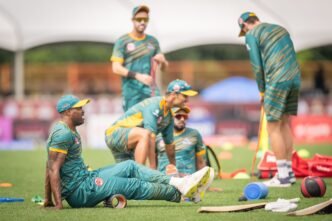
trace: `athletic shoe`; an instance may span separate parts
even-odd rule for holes
[[[198,203],[198,202],[202,201],[203,197],[204,198],[206,190],[210,187],[213,181],[215,176],[214,169],[210,167],[209,172],[210,173],[209,176],[210,176],[207,183],[205,184],[207,185],[203,185],[198,188],[198,192],[194,195],[192,200],[194,203]]]
[[[285,178],[280,178],[277,176],[276,176],[271,179],[267,181],[266,181],[262,183],[264,184],[268,187],[290,187],[291,185],[290,179],[289,177]]]
[[[296,178],[294,174],[294,172],[289,172],[289,180],[292,185],[296,183]],[[278,175],[278,173],[276,173],[272,179],[276,179]]]
[[[182,194],[183,196],[187,198],[192,199],[194,195],[198,192],[198,188],[202,186],[206,185],[210,177],[210,172],[209,167],[205,167],[200,170],[188,176],[182,178],[183,180],[179,186],[177,188]]]

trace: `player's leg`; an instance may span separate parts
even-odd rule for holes
[[[293,137],[290,124],[290,115],[297,115],[300,86],[300,77],[296,77],[292,82],[291,88],[289,93],[287,99],[284,118],[283,119],[283,130],[282,130],[287,150],[286,149],[287,161],[287,165],[289,172],[290,180],[293,185],[296,181],[295,175],[292,169],[292,153],[294,149],[293,146]]]
[[[213,173],[210,172],[209,167],[205,167],[193,174],[189,176],[183,178],[179,178],[171,177],[165,175],[158,171],[150,169],[133,161],[129,161],[123,162],[116,165],[111,166],[103,168],[98,171],[98,176],[103,177],[109,177],[107,176],[115,177],[130,178],[134,178],[151,183],[156,183],[175,186],[182,194],[192,196],[199,188],[208,184],[210,185],[209,181]],[[202,189],[198,190],[202,192]]]
[[[67,201],[70,206],[75,208],[84,207],[93,207],[108,198],[116,194],[121,194],[129,200],[164,200],[174,202],[179,202],[181,197],[181,193],[173,186],[168,184],[152,183],[135,178],[130,178],[116,177],[105,174],[98,174],[97,178],[95,176],[88,178],[83,182],[80,185],[70,196],[66,198]]]
[[[290,186],[289,175],[287,165],[287,145],[283,135],[283,116],[285,111],[287,95],[288,95],[288,85],[286,84],[284,85],[267,85],[267,86],[264,98],[264,108],[266,113],[267,121],[267,128],[270,140],[270,144],[273,151],[275,155],[277,160],[277,164],[278,176],[269,181],[264,183],[269,186],[284,187]]]
[[[134,154],[133,150],[128,150],[127,145],[128,135],[131,129],[132,128],[117,128],[113,127],[115,128],[110,128],[106,131],[105,140],[106,143],[108,147],[111,151],[115,160],[117,163],[128,160],[134,160]]]
[[[148,130],[143,128],[135,127],[136,128],[132,128],[132,129],[128,135],[128,141],[127,145],[129,150],[134,150],[135,152],[135,161],[141,164],[145,164],[146,160],[150,153],[155,153],[155,151],[150,143],[152,139],[152,133]]]
[[[107,167],[102,168],[99,170],[99,174],[106,174],[109,176],[113,176],[127,178],[137,178],[141,180],[153,183],[156,183],[169,184],[170,180],[170,177],[165,175],[160,172],[156,170],[151,169],[145,166],[138,164],[134,161],[130,160],[126,160],[128,161],[123,162]]]

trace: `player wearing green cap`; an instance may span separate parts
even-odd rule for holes
[[[173,202],[179,202],[182,196],[188,197],[194,201],[195,198],[200,196],[201,191],[209,186],[212,173],[210,167],[205,167],[196,173],[186,177],[182,178],[169,177],[159,172],[137,164],[133,161],[129,160],[115,165],[106,167],[91,171],[88,170],[83,161],[81,139],[76,127],[84,123],[84,112],[82,107],[90,101],[87,99],[81,100],[71,95],[65,95],[57,102],[57,110],[61,116],[61,121],[54,126],[49,136],[47,143],[47,150],[48,158],[46,166],[45,187],[45,197],[44,206],[59,209],[63,208],[62,200],[66,200],[71,207],[92,207],[116,194],[121,194],[128,199],[143,200],[165,200]]]
[[[114,73],[122,76],[122,85],[123,107],[124,111],[127,111],[130,107],[151,96],[151,90],[150,86],[154,83],[151,75],[152,61],[153,60],[157,62],[161,65],[161,69],[164,69],[168,64],[168,63],[161,51],[158,40],[154,37],[145,33],[145,30],[149,21],[149,7],[142,5],[134,8],[132,14],[133,29],[131,33],[124,35],[118,39],[115,43],[111,60]],[[154,95],[160,95],[158,88]]]
[[[146,99],[132,107],[106,130],[105,137],[106,142],[117,162],[132,159],[141,164],[144,164],[147,158],[149,159],[149,164],[151,168],[156,168],[155,153],[155,136],[159,133],[161,133],[165,144],[165,149],[170,163],[175,165],[173,135],[173,125],[174,125],[171,108],[176,107],[180,107],[188,102],[188,96],[193,96],[197,94],[186,81],[180,80],[173,80],[168,86],[165,97],[155,97]]]
[[[267,127],[272,149],[276,155],[277,161],[278,174],[271,180],[264,183],[268,186],[277,187],[287,187],[296,181],[291,165],[291,161],[293,141],[290,127],[289,116],[297,114],[298,99],[301,80],[301,74],[299,66],[296,59],[296,55],[291,38],[286,29],[278,25],[265,23],[261,23],[255,13],[251,12],[244,12],[238,20],[241,31],[239,36],[245,36],[246,45],[248,50],[252,66],[261,96],[261,101],[264,107],[268,123]]]

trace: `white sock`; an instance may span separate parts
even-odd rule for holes
[[[288,171],[291,175],[295,173],[293,171],[292,168],[292,161],[288,160],[287,159],[286,163]]]
[[[169,184],[177,188],[180,186],[183,181],[183,178],[173,177],[171,177]]]
[[[289,176],[289,174],[287,166],[286,161],[285,159],[281,160],[277,160],[277,167],[278,173],[278,177],[283,179],[284,178],[290,177]]]

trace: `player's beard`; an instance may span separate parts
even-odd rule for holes
[[[135,28],[137,33],[144,34],[146,27],[146,25],[142,25],[140,24],[135,27],[137,28]]]
[[[183,125],[174,125],[174,128],[176,132],[180,132],[184,130],[186,125],[185,124],[184,122]]]

